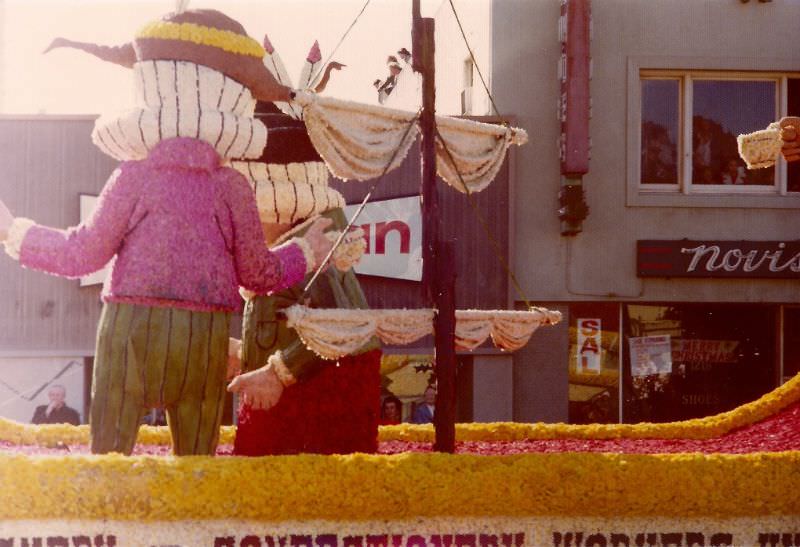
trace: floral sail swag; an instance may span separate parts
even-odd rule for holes
[[[335,359],[348,354],[365,344],[371,337],[376,336],[386,344],[407,345],[433,332],[434,311],[430,309],[407,310],[403,309],[376,310],[344,309],[317,309],[296,305],[286,309],[288,325],[296,330],[307,347],[324,358]],[[506,311],[456,310],[456,345],[459,349],[472,350],[491,337],[496,346],[508,351],[514,351],[524,346],[538,326],[557,324],[561,319],[560,312],[539,308],[528,311]]]
[[[335,176],[342,179],[366,180],[378,177],[396,168],[401,164],[415,140],[419,130],[416,124],[409,128],[416,115],[412,112],[323,97],[307,93],[298,93],[295,102],[303,107],[304,119],[312,142]],[[508,147],[513,144],[522,145],[528,141],[527,133],[521,129],[446,117],[436,117],[440,137],[436,141],[437,173],[447,184],[466,194],[462,180],[470,192],[479,192],[489,185],[502,165]]]

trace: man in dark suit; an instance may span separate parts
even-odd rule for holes
[[[427,387],[424,393],[423,402],[417,406],[412,417],[412,423],[419,424],[432,423],[433,421],[435,411],[436,389],[433,385]]]
[[[66,393],[66,389],[61,385],[52,385],[48,391],[49,405],[43,405],[36,407],[32,420],[32,424],[49,424],[68,423],[74,425],[80,425],[80,417],[77,411],[66,405],[65,401]]]

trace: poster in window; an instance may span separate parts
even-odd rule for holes
[[[667,335],[655,336],[635,337],[629,338],[630,346],[630,352],[631,372],[633,376],[647,376],[657,374],[667,374],[672,372],[672,356],[670,336]]]

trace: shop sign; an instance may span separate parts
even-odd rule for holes
[[[601,342],[602,340],[601,319],[597,318],[577,318],[577,343],[578,347],[577,358],[577,372],[585,372],[600,373],[601,369]]]
[[[359,226],[364,230],[367,246],[365,253],[354,269],[356,273],[390,278],[420,281],[422,276],[422,226],[420,196],[402,198],[371,202],[367,203],[355,222],[355,226]],[[358,208],[355,204],[343,208],[348,219],[352,218]]]
[[[733,340],[712,340],[690,339],[673,340],[672,356],[676,362],[688,364],[721,363],[735,363],[739,360],[737,350],[739,346],[739,341]]]
[[[800,241],[709,241],[687,240],[638,240],[637,245],[637,276],[642,277],[691,277],[714,278],[781,278],[800,279]]]

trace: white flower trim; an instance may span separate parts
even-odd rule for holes
[[[272,367],[278,378],[285,387],[287,387],[297,382],[296,379],[288,368],[283,360],[283,357],[281,351],[277,351],[270,356],[267,362],[268,366]]]
[[[262,122],[254,118],[255,100],[249,90],[234,80],[213,69],[185,61],[143,61],[134,65],[135,86],[137,107],[119,115],[101,117],[96,121],[92,136],[93,142],[105,153],[121,161],[144,159],[152,148],[163,140],[175,137],[187,137],[199,139],[211,144],[222,158],[258,158],[262,153],[267,141],[267,128]]]
[[[243,344],[241,340],[229,337],[229,342],[228,357],[237,357],[241,360],[241,353]]]
[[[243,287],[239,287],[239,293],[240,295],[246,302],[251,300],[255,297],[257,293],[253,291],[247,289]]]
[[[303,107],[305,121],[312,142],[334,175],[342,179],[366,180],[380,176],[388,166],[389,171],[397,167],[404,159],[417,134],[418,126],[405,133],[414,116],[413,112],[351,102],[301,92],[296,95],[295,102]],[[489,185],[501,167],[509,145],[524,145],[529,137],[523,129],[439,116],[436,120],[440,134],[447,148],[437,138],[437,172],[447,184],[462,192],[479,192]],[[397,155],[389,166],[396,149]]]
[[[19,260],[22,244],[27,233],[36,223],[30,219],[22,217],[18,217],[13,219],[8,231],[7,237],[4,243],[6,252],[9,256],[15,260]]]
[[[748,169],[766,168],[774,165],[780,155],[783,142],[780,136],[780,127],[778,123],[774,122],[766,129],[738,136],[737,141],[739,155],[746,162]]]
[[[365,238],[363,229],[359,227],[355,229],[351,229],[345,236],[341,244],[335,249],[331,259],[332,263],[336,269],[342,272],[346,272],[353,268],[360,260],[367,248],[367,243]],[[340,236],[341,231],[331,231],[325,233],[326,237],[331,241],[335,243]]]
[[[426,309],[410,310],[400,309],[380,310],[358,309],[318,309],[295,305],[286,309],[287,325],[295,329],[305,345],[319,355],[327,359],[334,359],[353,353],[367,343],[371,337],[376,336],[385,344],[407,345],[433,332],[434,310]],[[559,323],[562,313],[541,308],[534,308],[528,311],[508,311],[456,310],[456,344],[459,349],[471,350],[480,345],[490,336],[495,345],[507,351],[514,351],[524,346],[538,327]]]
[[[306,272],[307,274],[313,271],[317,267],[315,254],[309,242],[304,237],[292,237],[286,244],[295,244],[302,250],[306,264]]]

